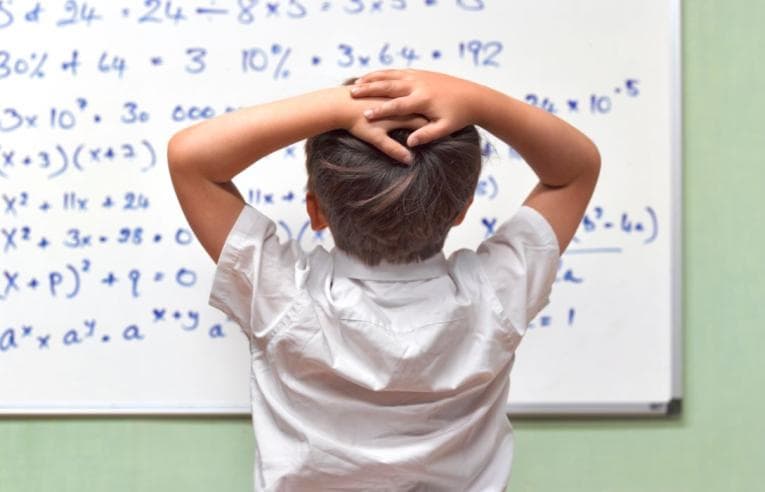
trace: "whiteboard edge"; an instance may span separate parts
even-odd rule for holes
[[[683,81],[682,32],[682,0],[672,0],[671,5],[671,21],[674,25],[674,33],[672,51],[672,94],[673,100],[671,104],[672,114],[672,190],[673,203],[672,208],[672,262],[674,266],[672,274],[672,339],[671,396],[672,400],[681,400],[683,391],[683,318],[682,313],[683,307],[682,282],[683,276],[682,231],[684,226],[683,219],[683,95],[682,85]]]
[[[51,417],[101,417],[105,418],[127,416],[168,417],[197,417],[202,418],[219,416],[240,417],[250,417],[251,408],[243,406],[220,407],[216,406],[201,407],[181,406],[168,407],[160,406],[93,406],[73,408],[61,403],[58,407],[48,404],[10,407],[0,407],[0,417],[36,417],[40,418]],[[513,417],[551,417],[560,416],[564,417],[611,416],[617,417],[640,416],[662,416],[679,414],[683,401],[679,399],[673,399],[665,402],[585,403],[506,404],[506,413]]]
[[[682,406],[682,399],[674,399],[664,402],[640,402],[606,403],[599,402],[587,403],[564,403],[532,404],[511,404],[506,407],[506,413],[515,418],[522,417],[604,417],[610,416],[615,417],[675,416],[680,414]]]
[[[134,405],[116,406],[100,406],[94,405],[90,406],[74,407],[64,404],[40,404],[26,406],[22,404],[11,407],[0,407],[0,417],[78,417],[93,416],[97,417],[142,416],[173,416],[178,417],[189,416],[200,417],[211,416],[242,416],[251,414],[251,408],[247,406],[184,406],[180,405],[174,406],[148,406],[144,403],[138,403]]]

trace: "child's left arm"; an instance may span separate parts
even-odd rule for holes
[[[370,122],[361,114],[381,100],[352,100],[348,87],[343,86],[318,91],[229,113],[184,129],[173,136],[168,145],[168,160],[171,178],[182,209],[193,231],[209,255],[217,262],[227,236],[245,204],[243,199],[231,181],[233,177],[261,158],[277,150],[313,135],[340,128],[345,129],[374,145],[384,152],[406,162],[411,158],[406,148],[388,136],[387,131],[396,127],[419,128],[428,122],[420,117],[409,117]]]

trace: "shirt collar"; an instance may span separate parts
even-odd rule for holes
[[[369,266],[353,256],[342,251],[336,247],[332,250],[334,277],[343,277],[364,280],[389,281],[402,281],[425,280],[448,274],[446,259],[442,251],[423,261],[401,264],[394,264],[383,261],[375,266]]]

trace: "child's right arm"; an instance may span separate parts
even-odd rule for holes
[[[195,235],[213,260],[217,262],[227,236],[245,203],[232,182],[233,177],[269,153],[313,135],[340,128],[375,145],[385,152],[403,161],[409,158],[408,150],[386,134],[390,129],[399,127],[418,128],[427,122],[420,116],[368,121],[361,115],[364,110],[379,102],[379,99],[355,100],[350,97],[348,87],[334,87],[242,109],[191,126],[174,135],[168,145],[168,160],[171,178],[182,209]]]
[[[388,97],[394,99],[380,104],[365,115],[371,120],[409,114],[422,114],[431,122],[411,134],[407,143],[411,146],[429,142],[470,124],[478,124],[517,150],[541,180],[523,203],[541,213],[551,225],[556,235],[561,253],[565,250],[577,229],[593,192],[599,174],[600,157],[597,149],[590,139],[570,125],[551,114],[484,86],[438,73],[409,70],[391,70],[372,73],[360,78],[352,89],[353,97]]]

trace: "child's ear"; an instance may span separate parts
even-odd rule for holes
[[[309,191],[306,195],[306,208],[310,219],[312,230],[318,231],[328,227],[327,222],[319,206],[319,204],[314,194]]]
[[[457,226],[461,224],[463,221],[469,209],[473,202],[473,197],[471,197],[460,214],[457,217],[453,223],[453,226]]]

